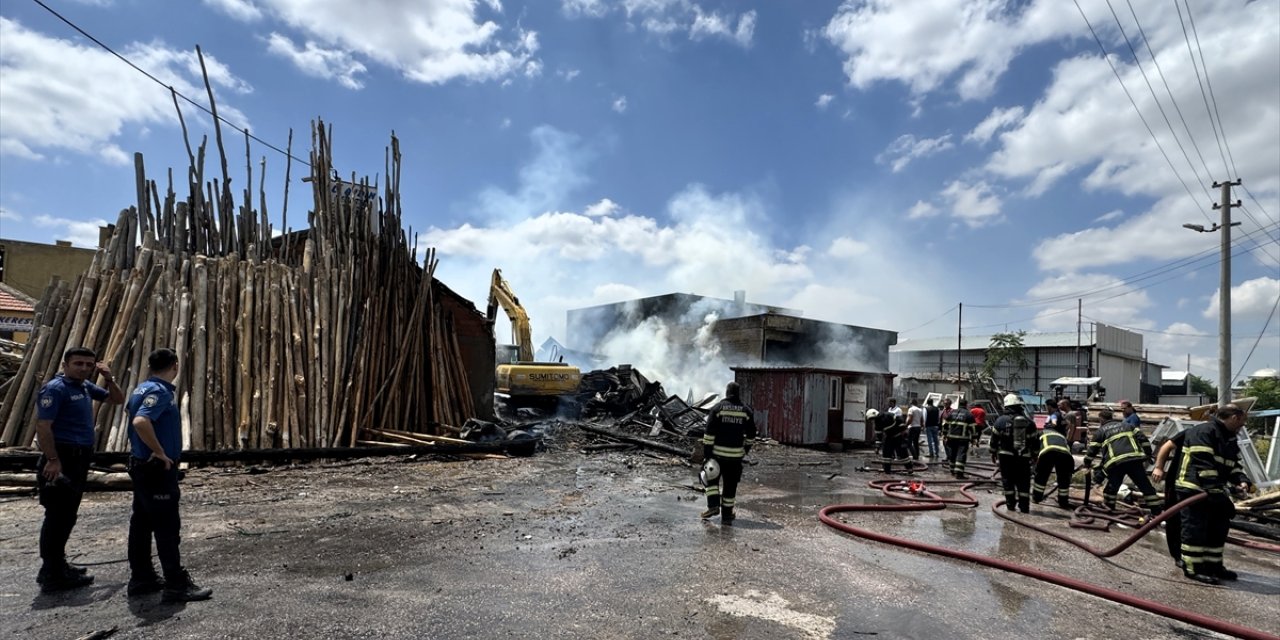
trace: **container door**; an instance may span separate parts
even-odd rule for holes
[[[867,386],[863,384],[845,383],[844,388],[843,411],[843,439],[866,442],[870,440],[865,419],[867,407]]]

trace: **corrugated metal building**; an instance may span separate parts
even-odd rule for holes
[[[808,445],[848,441],[868,443],[874,439],[874,434],[865,423],[866,408],[884,406],[892,393],[893,374],[874,373],[807,367],[733,367],[735,380],[741,386],[743,401],[753,409],[761,436],[774,439],[782,443]]]
[[[1041,394],[1051,394],[1050,383],[1056,379],[1069,376],[1100,377],[1108,399],[1130,399],[1135,402],[1156,403],[1163,366],[1146,362],[1142,334],[1094,322],[1079,338],[1077,349],[1077,332],[1029,333],[1022,339],[1029,363],[1021,372],[1006,364],[996,369],[995,379],[1003,387],[1013,389],[1027,388]],[[963,336],[958,351],[956,337],[904,341],[890,349],[890,368],[902,376],[937,373],[953,374],[982,369],[991,335]],[[1084,390],[1068,389],[1069,395],[1079,397]]]
[[[604,351],[602,345],[612,332],[632,330],[650,318],[663,321],[667,328],[666,336],[671,343],[685,347],[695,343],[695,337],[713,314],[717,319],[709,331],[719,345],[721,357],[731,366],[775,365],[827,367],[845,370],[866,370],[889,371],[889,347],[897,342],[897,332],[828,322],[801,317],[799,311],[745,302],[745,294],[739,291],[735,301],[687,294],[671,294],[567,311],[566,341],[578,350],[595,353]]]

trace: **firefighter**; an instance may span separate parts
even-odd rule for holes
[[[871,408],[867,413],[867,420],[873,424],[882,437],[881,448],[883,472],[890,473],[893,462],[904,462],[907,458],[905,435],[907,428],[900,415],[896,415],[890,411],[879,412]]]
[[[1245,421],[1245,413],[1235,404],[1221,406],[1212,421],[1203,423],[1189,429],[1183,439],[1176,485],[1180,501],[1202,492],[1209,496],[1182,511],[1181,548],[1184,576],[1205,584],[1218,584],[1220,580],[1235,580],[1239,576],[1223,566],[1223,549],[1235,508],[1228,492],[1232,487],[1247,491],[1249,483],[1241,465],[1237,434]]]
[[[1036,440],[1036,424],[1026,415],[1022,401],[1016,394],[1008,394],[1004,399],[1004,412],[989,430],[992,461],[999,465],[1006,508],[1011,511],[1016,509],[1024,513],[1029,513],[1031,482],[1031,461]]]
[[[1040,503],[1046,496],[1046,484],[1051,474],[1056,472],[1057,492],[1057,501],[1059,508],[1070,509],[1069,492],[1075,462],[1070,450],[1070,446],[1061,421],[1046,422],[1039,436],[1038,455],[1035,463],[1031,497],[1033,502]]]
[[[1150,442],[1139,428],[1115,419],[1112,411],[1105,409],[1098,413],[1102,425],[1094,435],[1088,447],[1085,459],[1085,467],[1092,467],[1094,457],[1102,456],[1101,469],[1107,481],[1103,493],[1103,504],[1109,509],[1115,509],[1119,487],[1127,476],[1142,494],[1144,503],[1153,514],[1159,514],[1164,507],[1147,475],[1145,463],[1152,458],[1153,452]]]
[[[958,408],[953,411],[944,423],[945,446],[953,475],[958,479],[965,479],[965,469],[969,449],[976,427],[974,420],[968,409],[967,400],[961,399],[958,404]]]
[[[735,382],[730,382],[727,386],[724,399],[712,408],[708,416],[707,425],[703,440],[704,459],[715,459],[720,467],[719,479],[710,482],[705,489],[708,507],[699,517],[706,519],[720,515],[722,524],[731,526],[735,516],[734,511],[737,487],[742,475],[743,459],[750,450],[757,433],[752,411],[741,399],[740,386]]]

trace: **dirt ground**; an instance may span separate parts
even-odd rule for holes
[[[857,539],[820,524],[815,514],[824,504],[880,502],[866,482],[881,475],[860,470],[871,456],[865,451],[836,453],[777,446],[756,447],[739,493],[740,515],[733,528],[697,519],[704,500],[693,488],[695,469],[680,460],[638,452],[582,454],[572,444],[531,458],[498,460],[363,460],[338,464],[193,469],[183,486],[184,559],[196,580],[215,589],[212,601],[164,606],[156,595],[127,600],[124,555],[130,494],[87,494],[68,551],[98,577],[92,587],[56,595],[39,595],[34,581],[41,510],[33,497],[0,501],[0,638],[76,638],[94,631],[116,628],[115,638],[869,638],[1217,638],[1200,629],[1029,578]],[[906,514],[849,514],[850,523],[1038,566],[1280,635],[1280,557],[1228,546],[1227,564],[1242,573],[1240,582],[1207,588],[1184,580],[1164,552],[1163,533],[1155,533],[1112,560],[1100,560],[1059,541],[993,517],[987,506],[997,493],[981,490],[982,507]],[[1066,527],[1064,512],[1036,505],[1026,519]],[[1125,533],[1075,532],[1100,547]]]

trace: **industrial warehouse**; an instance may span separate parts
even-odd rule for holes
[[[1002,235],[1019,204],[1050,193],[1093,211],[1095,193],[1059,193],[1051,182],[1078,171],[1063,160],[1014,189],[995,158],[944,183],[941,199],[913,195],[880,227],[874,214],[846,227],[793,200],[788,163],[842,154],[818,144],[786,154],[757,183],[734,193],[719,184],[742,178],[726,160],[757,152],[731,146],[717,149],[725,176],[709,171],[665,201],[663,215],[594,192],[635,178],[645,191],[690,179],[681,158],[637,155],[612,168],[615,146],[635,133],[612,123],[592,134],[557,129],[587,117],[581,91],[604,91],[602,105],[615,122],[657,109],[675,126],[679,111],[721,94],[692,92],[682,76],[733,83],[738,77],[781,91],[771,62],[670,71],[690,47],[748,56],[775,45],[780,17],[766,8],[711,3],[430,3],[332,14],[324,1],[305,20],[287,0],[199,4],[174,27],[233,38],[217,21],[233,21],[245,56],[45,38],[33,24],[102,9],[7,5],[0,18],[5,50],[5,120],[37,109],[26,64],[52,52],[106,75],[122,58],[163,69],[144,89],[115,77],[122,99],[160,90],[152,120],[127,120],[104,144],[45,146],[0,122],[0,637],[75,638],[1280,638],[1280,375],[1272,352],[1274,226],[1261,206],[1275,195],[1268,177],[1247,174],[1262,203],[1235,181],[1219,184],[1223,223],[1177,233],[1219,233],[1224,244],[1194,252],[1152,229],[1142,261],[1175,261],[1124,279],[1103,274],[1132,256],[1099,242],[1085,268],[1055,215],[1035,222],[1049,239],[1034,245]],[[1032,104],[1000,108],[963,127],[925,134],[924,126],[943,109],[924,80],[889,99],[892,116],[857,102],[893,65],[868,66],[879,32],[916,24],[896,45],[910,62],[922,33],[958,33],[959,6],[936,10],[942,20],[922,32],[918,10],[885,22],[895,3],[836,3],[821,17],[813,6],[787,18],[825,26],[793,44],[847,54],[843,92],[804,99],[838,145],[857,148],[836,126],[913,122],[867,161],[884,183],[825,194],[840,207],[875,209],[903,173],[927,176],[942,159],[995,144],[1007,153],[1023,127],[1047,116]],[[107,219],[58,218],[34,208],[13,177],[38,161],[45,172],[91,149],[113,170],[79,177]],[[240,122],[258,92],[309,91],[338,110],[355,95],[362,115],[352,123],[316,118],[278,146]],[[606,65],[641,62],[663,78],[662,92],[558,61],[552,24],[593,31]],[[511,166],[515,187],[481,183],[470,199],[449,190],[512,143],[492,143],[530,120],[534,163]],[[1184,6],[1153,40],[1184,56],[1171,22],[1194,9],[1206,41],[1250,16],[1253,29],[1277,40],[1276,9]],[[991,7],[989,44],[1056,42],[1048,4]],[[111,142],[141,126],[174,126],[169,136],[182,171],[150,148],[127,155]],[[337,72],[344,95],[245,71],[297,64],[307,84]],[[727,144],[716,128],[765,105],[719,109],[683,136]],[[1030,252],[1046,275],[1021,290],[1004,247]],[[1083,61],[1127,65],[1090,49],[1038,71],[1055,82]],[[1089,218],[1118,228],[1139,216],[1128,201]],[[351,46],[354,31],[396,28],[377,50]],[[950,111],[986,90],[983,77],[960,80]],[[1138,286],[1153,273],[1174,281],[1176,300]],[[1192,269],[1220,268],[1221,285],[1210,297]],[[418,83],[397,101],[373,89],[385,83]],[[1012,63],[994,57],[964,63],[971,75]],[[1159,305],[1176,306],[1178,322],[1153,319]],[[1132,8],[1132,21],[1156,21],[1151,7]],[[1108,177],[1074,175],[1101,190]],[[474,94],[446,94],[460,78]]]

